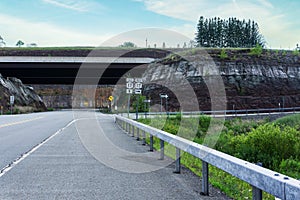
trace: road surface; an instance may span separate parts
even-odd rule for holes
[[[74,115],[73,111],[64,111],[12,116],[0,116],[0,150],[1,154],[0,161],[0,200],[21,199],[152,199],[228,199],[217,190],[212,188],[210,197],[200,196],[200,179],[184,167],[181,174],[173,174],[174,165],[170,164],[157,170],[143,173],[132,173],[116,169],[101,161],[93,152],[93,148],[98,149],[97,145],[90,148],[84,140],[85,134],[93,133],[92,128],[96,122],[105,136],[116,146],[127,151],[148,154],[148,147],[143,145],[119,129],[114,122],[112,116],[89,112],[77,111]],[[159,166],[166,162],[154,158],[150,164]],[[127,158],[116,158],[106,152],[105,156],[112,160],[117,159],[124,159],[124,166]],[[153,156],[159,158],[159,154],[154,151]],[[84,134],[79,133],[81,129],[85,130]],[[94,144],[98,144],[96,138]]]

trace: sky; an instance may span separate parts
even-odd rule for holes
[[[254,20],[259,24],[260,30],[265,39],[268,48],[287,49],[294,49],[297,43],[300,43],[300,22],[299,18],[300,0],[0,0],[0,35],[4,40],[8,46],[15,46],[18,40],[22,40],[26,44],[35,43],[39,46],[117,46],[127,41],[131,41],[141,48],[147,45],[161,47],[164,41],[167,47],[175,47],[179,44],[194,39],[196,31],[197,21],[201,15],[207,18],[214,17],[219,17],[223,18],[236,17],[240,19],[250,19]]]

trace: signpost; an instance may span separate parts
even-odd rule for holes
[[[161,110],[160,108],[161,112],[162,115],[162,98],[163,98],[167,99],[165,101],[166,112],[168,116],[168,112],[167,103],[168,95],[166,94],[158,94],[160,95],[161,105]]]
[[[151,100],[150,99],[146,99],[145,101],[144,99],[144,106],[145,114],[145,118],[147,118],[147,109],[149,109],[148,112],[150,112],[150,106]],[[147,105],[148,103],[148,107]]]
[[[142,94],[142,78],[126,78],[126,94],[128,94],[128,116],[129,118],[130,102],[130,98],[131,94],[135,94],[138,95]],[[138,120],[138,115],[139,99],[139,95],[138,98],[136,108],[136,120]]]
[[[108,100],[110,101],[110,110],[112,113],[112,102],[114,99],[114,97],[113,96],[109,96]]]
[[[12,115],[14,101],[14,96],[10,96],[10,109]]]

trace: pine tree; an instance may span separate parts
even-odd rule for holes
[[[259,32],[259,28],[257,23],[253,21],[249,20],[248,21],[244,20],[240,20],[236,18],[229,18],[228,20],[224,20],[219,18],[215,18],[205,19],[202,15],[199,19],[197,27],[197,31],[195,39],[198,46],[207,47],[217,47],[221,48],[228,47],[248,47],[246,48],[254,47],[257,45],[264,46],[264,42],[263,37]]]

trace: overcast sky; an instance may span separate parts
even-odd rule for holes
[[[145,38],[152,47],[155,43],[159,48],[167,37],[160,38],[158,33],[152,33],[148,28],[157,28],[175,31],[191,39],[194,39],[197,22],[200,16],[211,17],[220,17],[224,18],[233,17],[237,17],[241,19],[252,19],[259,23],[261,33],[264,35],[268,46],[272,48],[277,48],[294,49],[297,43],[300,43],[300,22],[299,18],[300,0],[0,0],[0,34],[7,44],[7,46],[15,46],[16,42],[20,39],[26,43],[36,43],[40,46],[86,46],[115,45],[123,42],[130,39],[124,38],[117,41],[113,44],[105,41],[117,35],[130,31],[144,29],[138,36],[131,37],[130,40],[141,47],[145,46]],[[171,34],[166,42],[168,46],[175,46],[181,42],[176,36]]]

